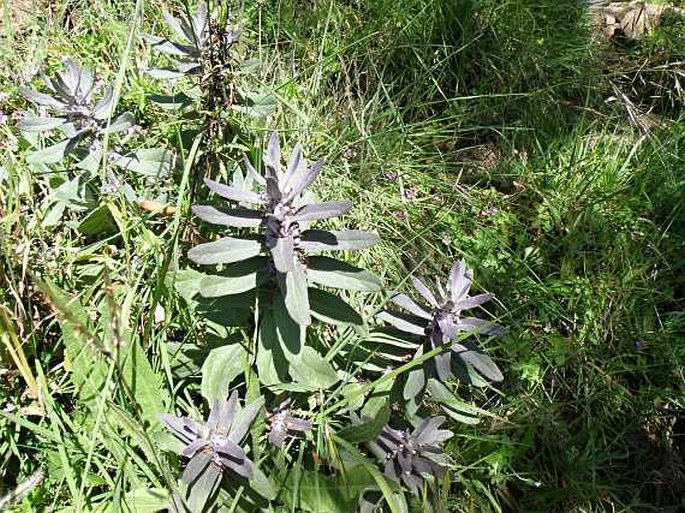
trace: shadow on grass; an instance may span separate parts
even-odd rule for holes
[[[509,370],[498,412],[513,424],[463,430],[454,456],[465,465],[480,462],[461,474],[453,498],[453,510],[485,511],[496,503],[513,511],[678,511],[684,494],[683,379],[679,363],[683,361],[685,268],[682,257],[685,246],[685,198],[682,173],[685,156],[685,127],[682,122],[641,141],[616,108],[604,102],[612,91],[610,62],[588,30],[586,9],[576,0],[487,0],[475,1],[372,0],[328,3],[313,14],[289,5],[279,18],[298,54],[317,37],[334,64],[322,71],[326,97],[347,96],[371,113],[368,129],[382,154],[399,161],[411,145],[407,169],[453,176],[469,147],[490,143],[502,154],[490,171],[461,175],[461,183],[472,183],[469,202],[497,205],[488,221],[478,221],[468,209],[454,212],[453,225],[471,225],[476,236],[461,236],[457,251],[476,263],[485,288],[496,292],[508,310],[506,322],[513,330],[496,352]],[[431,266],[447,267],[449,250],[441,256],[430,253]],[[405,256],[414,264],[428,255],[425,248]],[[360,163],[354,180],[373,180]],[[682,104],[672,103],[669,116],[681,115]],[[326,48],[326,38],[339,43],[336,48]],[[521,151],[511,156],[502,153],[513,147]],[[641,51],[634,49],[635,66]]]

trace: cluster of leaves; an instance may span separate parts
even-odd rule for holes
[[[170,169],[170,154],[163,148],[140,148],[130,152],[125,151],[126,144],[136,133],[135,119],[129,111],[115,116],[116,101],[114,88],[97,79],[91,69],[79,65],[68,56],[64,60],[64,71],[55,73],[52,77],[40,73],[47,93],[21,86],[20,93],[38,108],[38,113],[26,110],[17,126],[24,137],[32,146],[41,148],[27,154],[26,161],[40,173],[47,173],[52,165],[63,164],[69,172],[68,157],[75,157],[75,173],[56,174],[48,184],[53,193],[47,199],[53,207],[43,223],[47,226],[57,224],[66,208],[77,212],[89,211],[95,215],[83,228],[84,233],[101,230],[97,225],[108,226],[112,223],[97,212],[97,195],[110,195],[122,191],[130,201],[138,197],[125,179],[118,176],[114,170],[130,171],[156,179],[166,176]],[[99,188],[93,188],[93,182],[99,169],[103,169]],[[101,95],[96,101],[98,91],[104,89]]]

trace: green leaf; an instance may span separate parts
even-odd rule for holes
[[[337,374],[328,361],[324,358],[313,348],[308,346],[304,346],[300,355],[290,360],[290,374],[294,381],[300,385],[311,390],[327,389],[339,381]]]
[[[370,292],[378,291],[382,286],[381,280],[369,272],[334,259],[322,256],[313,256],[308,259],[308,270],[307,275],[310,281],[329,287]]]
[[[107,365],[103,357],[104,349],[94,342],[101,340],[95,334],[86,310],[77,298],[69,296],[53,284],[46,282],[40,288],[47,295],[57,312],[65,350],[65,368],[70,371],[79,393],[80,400],[94,408],[106,381],[107,371]],[[94,352],[95,347],[99,349],[98,353]]]
[[[187,255],[189,259],[198,264],[203,265],[209,265],[227,263],[233,263],[255,257],[261,252],[261,243],[257,241],[226,237],[215,241],[198,245],[189,250]]]
[[[299,262],[295,262],[294,269],[285,274],[285,289],[284,293],[285,305],[290,316],[301,326],[308,326],[311,322],[311,318],[309,314],[310,305],[308,295],[307,280],[304,268]]]
[[[67,120],[60,118],[28,116],[25,119],[18,123],[18,128],[23,132],[41,132],[51,130],[64,124]]]
[[[315,288],[309,288],[309,301],[312,315],[316,318],[324,322],[332,324],[351,325],[359,326],[363,325],[363,319],[352,307],[339,297],[327,291]]]
[[[121,505],[123,511],[134,513],[154,513],[165,509],[169,507],[171,499],[169,492],[167,490],[159,488],[138,488],[126,493]],[[111,505],[107,511],[113,511]]]
[[[125,349],[122,350],[122,375],[140,409],[141,417],[153,426],[159,425],[158,415],[165,411],[164,401],[165,391],[144,352],[137,340],[129,340]]]
[[[94,236],[101,234],[110,234],[118,232],[118,227],[107,205],[103,204],[88,214],[86,218],[78,225],[78,229],[83,235]]]
[[[328,476],[320,472],[304,470],[298,473],[291,471],[284,485],[288,493],[283,495],[288,497],[293,496],[298,501],[294,506],[300,511],[312,513],[348,513],[356,511],[358,499],[364,490],[375,487],[375,479],[360,465],[346,469],[342,475]]]
[[[443,406],[443,410],[454,419],[463,423],[472,425],[481,422],[477,415],[483,411],[474,406],[460,400],[444,385],[435,379],[428,380],[428,391],[430,392],[432,399],[439,403]]]
[[[26,158],[26,162],[30,164],[53,164],[62,161],[73,147],[75,143],[74,139],[66,139],[58,143],[43,149],[27,154]]]
[[[224,275],[208,275],[201,279],[199,285],[199,291],[202,296],[207,297],[217,297],[243,293],[252,290],[269,279],[269,275],[266,266],[266,258],[256,257],[231,266],[225,271]]]
[[[224,400],[228,397],[231,382],[243,372],[242,361],[245,350],[240,344],[232,344],[213,349],[208,355],[202,367],[202,372],[201,393],[211,405],[213,400]]]
[[[147,97],[153,102],[165,110],[177,110],[186,107],[192,103],[192,99],[183,93],[181,93],[171,96],[155,94],[148,94]]]
[[[121,157],[113,162],[114,165],[127,170],[131,170],[142,175],[153,177],[165,177],[169,175],[172,159],[171,152],[163,148],[156,148],[154,149],[140,149],[136,150],[133,156],[129,156]]]
[[[258,343],[256,361],[257,372],[259,380],[263,385],[270,386],[275,385],[287,381],[288,377],[288,362],[279,343],[273,309],[269,309],[264,312],[260,312],[260,321],[258,335]]]
[[[362,466],[373,478],[376,484],[381,491],[392,513],[403,513],[403,509],[394,493],[392,487],[384,475],[379,471],[375,465],[368,460],[356,447],[337,435],[334,435],[334,439],[341,447],[347,451],[349,457],[356,463]]]
[[[271,480],[258,468],[254,467],[253,477],[249,480],[250,486],[253,490],[263,497],[268,500],[274,500],[278,494],[278,490]]]
[[[390,409],[387,399],[381,408],[379,408],[374,417],[366,417],[362,412],[362,422],[358,424],[351,424],[339,430],[337,434],[349,442],[354,444],[372,441],[376,439],[380,434],[384,426],[388,423],[390,416]]]

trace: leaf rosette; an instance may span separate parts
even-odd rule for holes
[[[306,190],[321,173],[324,164],[321,159],[310,166],[304,158],[302,147],[298,144],[290,156],[286,167],[282,169],[279,135],[274,131],[270,137],[264,161],[266,170],[266,176],[260,175],[249,161],[245,159],[247,177],[242,187],[230,186],[206,178],[205,183],[210,190],[230,203],[229,208],[220,208],[210,205],[195,205],[192,210],[199,218],[209,223],[238,229],[251,228],[260,230],[260,236],[247,238],[226,237],[194,247],[188,253],[189,260],[201,265],[231,264],[250,261],[259,262],[259,255],[266,254],[267,260],[255,266],[246,265],[248,280],[243,283],[238,277],[211,277],[199,291],[206,296],[242,293],[255,287],[274,276],[285,300],[285,305],[292,319],[304,327],[311,322],[308,284],[313,283],[334,288],[365,291],[377,291],[381,285],[380,280],[368,272],[332,258],[314,254],[323,251],[368,249],[379,241],[378,235],[360,230],[331,231],[308,228],[311,222],[346,215],[353,203],[348,200],[323,202],[314,202]],[[226,283],[225,287],[217,286],[222,280]],[[254,183],[260,191],[251,190]]]

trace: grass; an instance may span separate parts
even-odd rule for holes
[[[263,64],[253,81],[278,99],[269,120],[245,118],[240,122],[254,134],[278,127],[289,143],[300,139],[311,156],[324,156],[329,164],[316,192],[323,198],[352,197],[356,202],[347,224],[377,230],[385,243],[359,256],[362,263],[396,285],[412,273],[444,272],[455,258],[463,257],[475,268],[478,287],[497,293],[496,314],[509,329],[508,335],[489,344],[506,377],[499,388],[462,393],[496,415],[477,426],[451,425],[457,436],[449,448],[456,464],[450,511],[679,511],[685,491],[685,376],[685,312],[683,308],[685,229],[685,122],[681,92],[684,22],[672,19],[645,41],[623,45],[597,40],[588,27],[586,11],[576,1],[522,0],[454,2],[403,0],[281,2],[236,4],[246,44]],[[98,502],[117,504],[128,491],[144,487],[165,488],[174,478],[141,426],[139,401],[158,400],[196,409],[190,392],[198,374],[192,363],[212,342],[202,319],[164,283],[197,233],[186,215],[190,189],[181,189],[189,146],[178,154],[177,173],[165,183],[149,183],[132,178],[147,197],[181,207],[171,219],[111,204],[122,238],[93,241],[75,231],[79,213],[67,214],[65,230],[47,226],[46,187],[22,160],[24,147],[10,121],[0,126],[0,160],[9,178],[0,184],[0,402],[0,472],[4,494],[42,467],[47,477],[15,506],[16,511],[82,510]],[[17,75],[44,62],[53,67],[63,53],[76,56],[111,78],[124,77],[122,105],[134,112],[146,131],[136,144],[164,143],[178,150],[180,141],[192,140],[193,123],[157,109],[145,95],[162,87],[140,73],[153,57],[136,42],[123,69],[131,26],[145,32],[161,26],[158,1],[146,5],[142,21],[135,18],[133,5],[77,2],[37,9],[18,25],[6,25],[0,40],[0,89],[9,93],[0,110],[9,115],[24,105],[17,92]],[[81,327],[106,333],[94,349],[110,386],[93,404],[97,412],[105,402],[116,405],[119,419],[89,418],[75,404],[76,391],[62,319],[79,311],[40,290],[43,280],[77,296],[84,309]],[[160,391],[133,396],[106,357],[108,348],[122,340],[147,352]],[[650,130],[631,122],[630,107],[659,118]],[[226,148],[251,146],[254,141],[237,139]]]

